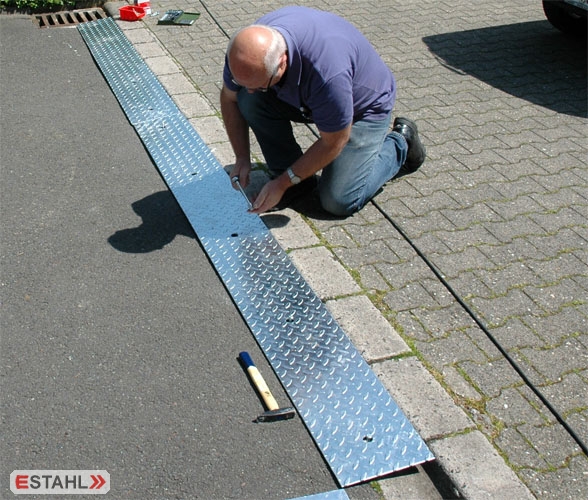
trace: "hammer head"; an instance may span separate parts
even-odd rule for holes
[[[275,421],[286,420],[294,418],[295,414],[295,410],[291,406],[286,408],[282,408],[275,410],[266,411],[254,421],[258,423],[263,422],[271,422]]]

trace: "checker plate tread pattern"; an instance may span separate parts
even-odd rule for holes
[[[110,18],[80,25],[78,29],[127,116],[145,145],[164,180],[186,215],[221,279],[287,392],[317,445],[341,486],[350,486],[425,462],[434,458],[424,442],[321,301],[303,278],[258,216],[247,212],[246,201],[231,186],[225,171],[114,21]],[[214,210],[222,196],[222,210]]]

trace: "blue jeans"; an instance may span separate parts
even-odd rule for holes
[[[385,119],[377,121],[364,120],[353,123],[350,140],[336,159],[322,170],[319,185],[319,195],[322,207],[327,211],[338,216],[349,215],[361,209],[378,191],[384,184],[395,176],[405,161],[408,149],[407,142],[401,134],[394,132],[388,133],[391,117],[391,112]],[[278,99],[274,91],[249,93],[243,88],[238,95],[239,109],[255,135],[270,171],[278,175],[292,165],[303,153],[294,136],[291,122],[312,123],[312,119],[299,110]]]

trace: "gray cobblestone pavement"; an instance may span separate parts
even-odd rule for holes
[[[588,461],[585,454],[393,225],[381,213],[387,214],[425,255],[582,440],[588,442],[587,180],[586,43],[568,40],[546,23],[540,1],[516,0],[464,1],[324,1],[301,2],[345,16],[366,34],[397,76],[399,87],[396,114],[416,120],[428,150],[428,160],[419,172],[388,184],[372,203],[356,215],[343,220],[326,217],[309,202],[264,218],[298,266],[354,340],[465,495],[471,498],[522,498],[529,492],[507,476],[505,488],[491,484],[506,464],[536,498],[588,498]],[[219,118],[218,100],[227,34],[287,2],[153,0],[152,10],[182,9],[203,14],[192,27],[157,26],[157,17],[147,17],[142,23],[124,23],[126,33],[223,164],[233,159]],[[303,146],[314,140],[305,128],[297,129]],[[324,271],[333,265],[344,272],[338,280]],[[383,481],[382,491],[394,491]]]

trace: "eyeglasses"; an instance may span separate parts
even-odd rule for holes
[[[253,89],[247,89],[250,90],[257,91],[265,93],[269,91],[271,87],[272,81],[275,77],[279,69],[279,65],[274,71],[270,77],[270,78],[266,87],[261,87]],[[239,83],[233,78],[230,80],[236,85],[247,88],[243,85]]]

